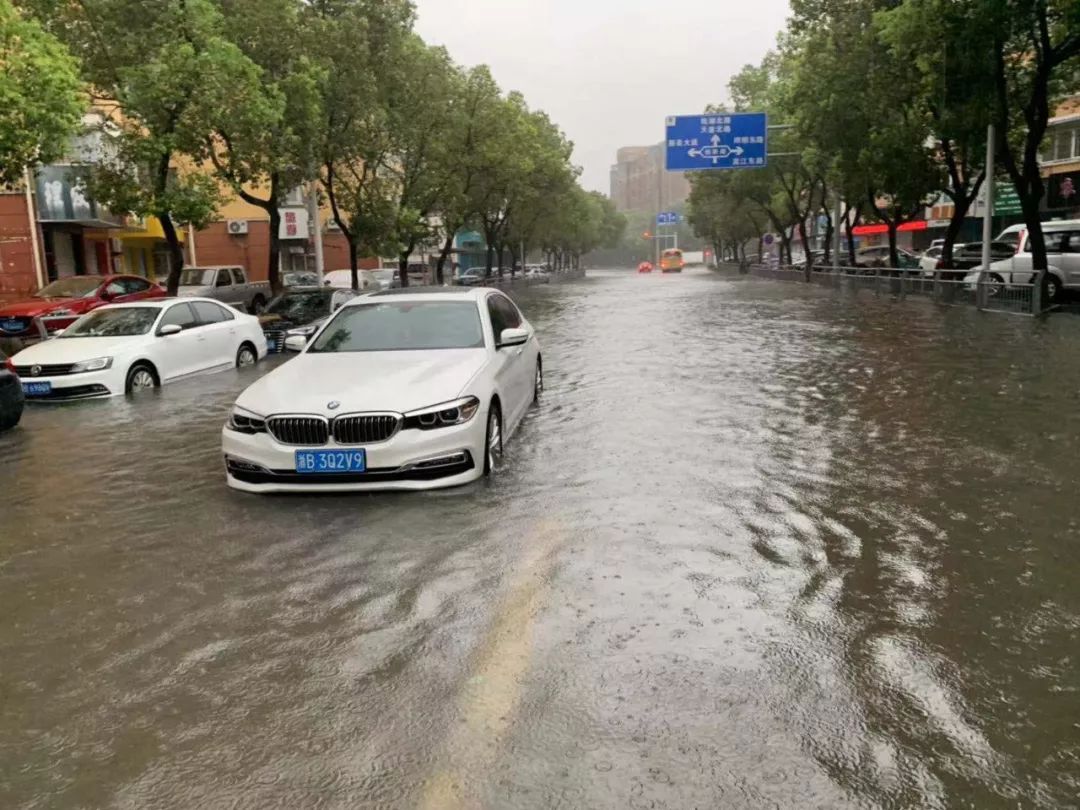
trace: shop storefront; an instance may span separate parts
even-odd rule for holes
[[[63,165],[51,165],[40,168],[35,175],[37,219],[40,224],[47,282],[70,276],[101,274],[116,270],[117,257],[112,238],[123,228],[122,220],[86,196],[83,178],[86,170],[79,167]]]
[[[120,270],[152,280],[166,280],[170,269],[170,257],[161,222],[155,217],[130,218],[126,228],[118,233],[116,237],[120,244]],[[183,244],[186,240],[186,229],[177,229],[177,236]]]

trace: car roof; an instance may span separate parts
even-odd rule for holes
[[[468,300],[479,301],[495,291],[489,288],[463,287],[420,286],[416,287],[388,289],[360,295],[347,302],[343,306],[357,306],[375,299],[399,299],[406,298],[425,301],[435,301]]]
[[[108,304],[91,311],[99,311],[103,309],[138,308],[160,308],[177,303],[187,303],[204,302],[218,305],[229,309],[233,309],[219,300],[205,297],[182,297],[178,296],[147,299],[134,302]]]
[[[1073,230],[1080,226],[1080,220],[1052,220],[1041,223],[1043,232],[1055,232],[1061,230]]]

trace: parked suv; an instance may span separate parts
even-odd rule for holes
[[[1048,269],[1045,303],[1059,301],[1064,290],[1080,290],[1080,220],[1044,221],[1042,228],[1046,245]],[[989,280],[997,283],[1020,284],[1030,284],[1034,281],[1033,260],[1029,233],[1024,231],[1016,254],[1010,258],[991,263],[988,273]],[[964,279],[969,283],[976,283],[978,276],[977,272],[973,272]]]

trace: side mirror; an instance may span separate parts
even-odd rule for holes
[[[507,328],[502,331],[499,339],[498,348],[502,348],[523,345],[529,340],[529,334],[527,330],[518,328]]]
[[[103,290],[99,296],[100,300],[107,302],[114,300],[117,296],[107,290]]]
[[[286,338],[284,348],[289,351],[297,352],[301,352],[305,349],[308,338],[302,335],[293,335]]]
[[[158,335],[163,337],[178,334],[182,331],[182,327],[177,324],[167,324],[159,328]]]

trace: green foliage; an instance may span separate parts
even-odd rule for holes
[[[0,75],[0,184],[16,183],[21,179],[25,168],[39,162],[47,163],[63,155],[69,137],[76,131],[85,103],[77,63],[61,42],[44,30],[33,19],[26,19],[6,0],[0,0],[0,62],[5,67]]]

